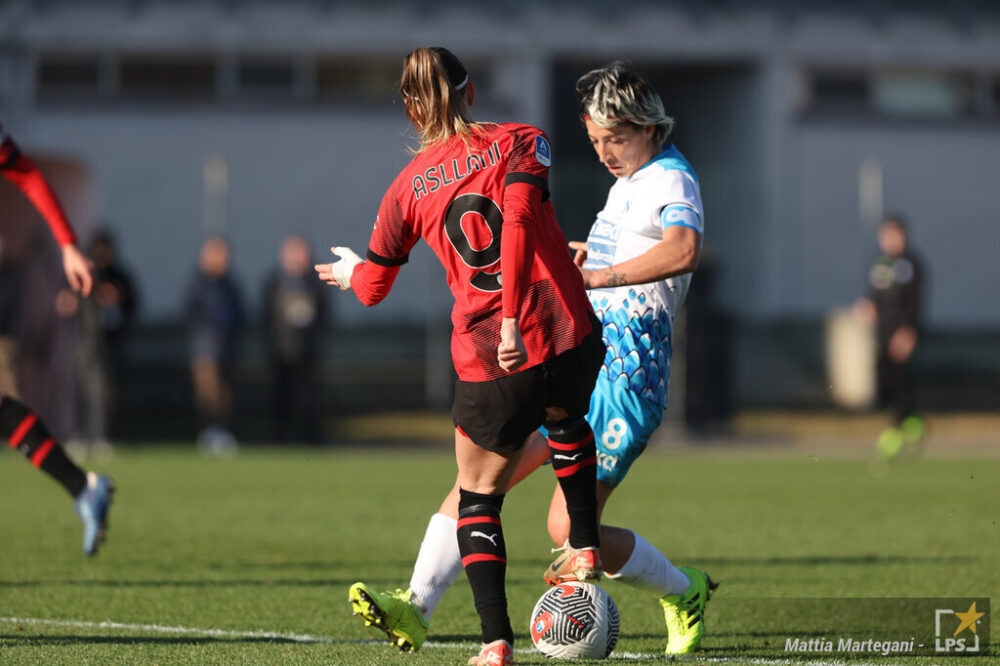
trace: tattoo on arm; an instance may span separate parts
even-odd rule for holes
[[[607,283],[609,287],[616,287],[628,285],[625,274],[615,272],[612,268],[608,268],[605,272],[607,279]]]

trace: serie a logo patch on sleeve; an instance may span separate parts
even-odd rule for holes
[[[551,166],[551,149],[548,141],[542,135],[537,135],[535,141],[535,155],[536,159],[542,166],[547,167]]]

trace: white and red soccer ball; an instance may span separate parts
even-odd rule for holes
[[[546,656],[557,659],[604,659],[613,651],[619,637],[620,619],[616,604],[603,589],[591,583],[569,582],[552,587],[541,596],[535,606],[531,616],[530,633],[533,643]]]

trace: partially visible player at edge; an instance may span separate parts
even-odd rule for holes
[[[513,639],[505,591],[506,552],[500,517],[502,501],[529,434],[545,423],[549,434],[546,448],[557,454],[553,467],[569,509],[568,539],[577,554],[565,580],[595,580],[601,573],[597,514],[595,437],[584,417],[604,353],[599,324],[588,302],[580,272],[571,259],[548,197],[547,177],[552,155],[547,137],[537,128],[522,124],[473,123],[469,111],[476,92],[465,67],[451,51],[438,47],[416,49],[405,57],[400,88],[408,117],[419,135],[420,148],[383,197],[364,262],[347,248],[331,248],[341,261],[316,267],[322,280],[353,290],[361,302],[374,306],[388,293],[411,248],[422,236],[441,261],[454,297],[452,355],[458,377],[453,408],[458,469],[457,517],[450,534],[470,583],[482,626],[482,648],[469,664],[513,664]],[[386,632],[393,622],[364,590],[355,586],[348,595],[355,611]]]
[[[581,97],[580,118],[599,159],[617,179],[585,242],[572,242],[593,305],[602,321],[607,351],[587,417],[597,436],[597,489],[599,513],[659,425],[666,406],[674,315],[682,305],[699,258],[704,222],[698,180],[689,163],[667,139],[674,125],[655,90],[625,63],[616,62],[583,75],[576,86]],[[697,651],[704,631],[704,608],[715,585],[699,568],[674,566],[659,550],[631,530],[601,524],[602,557],[606,576],[655,594],[663,609],[667,626],[666,655]],[[432,612],[457,575],[459,555],[449,539],[449,526],[455,524],[457,498],[454,488],[429,523],[407,591],[376,593],[363,583],[355,585],[380,602],[384,614],[395,619],[390,631],[417,648],[424,640]],[[512,480],[516,484],[549,457],[540,433],[533,434]],[[565,544],[567,515],[562,492],[556,487],[547,521],[554,544]],[[558,567],[544,573],[549,583],[556,578]]]
[[[61,445],[50,435],[38,416],[14,396],[0,395],[0,436],[37,466],[54,478],[74,497],[76,510],[83,524],[83,550],[87,556],[95,554],[103,539],[114,486],[109,477],[82,470],[69,459]],[[62,250],[63,267],[70,286],[85,297],[90,293],[93,281],[90,262],[76,246],[76,237],[59,203],[46,180],[32,160],[22,153],[10,135],[0,125],[0,173],[20,189],[45,219]]]

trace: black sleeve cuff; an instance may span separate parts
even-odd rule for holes
[[[546,180],[539,176],[524,172],[512,172],[507,174],[504,183],[505,187],[513,183],[525,183],[536,186],[542,190],[542,201],[548,201],[550,194]]]
[[[11,151],[5,159],[0,164],[0,170],[6,170],[12,168],[13,166],[21,156],[21,152],[17,146],[13,146]]]
[[[408,262],[408,254],[400,258],[389,258],[381,256],[370,249],[368,249],[366,257],[367,260],[384,267],[391,267],[400,266]]]

